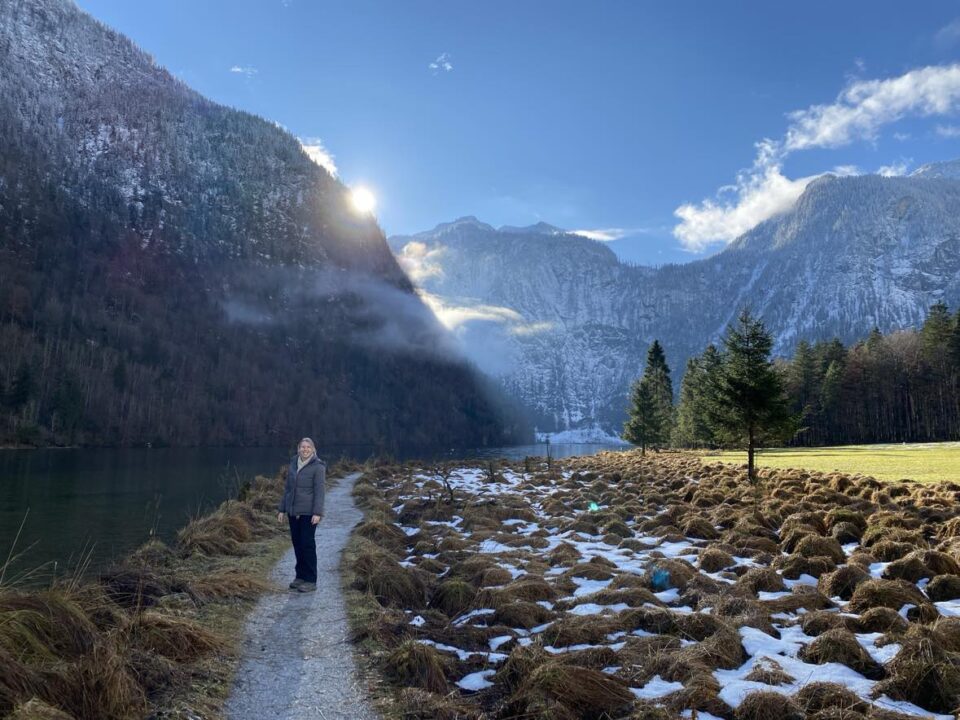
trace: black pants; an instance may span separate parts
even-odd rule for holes
[[[315,538],[316,526],[311,523],[311,515],[288,515],[292,543],[294,548],[296,560],[296,577],[310,583],[317,583],[317,559]]]

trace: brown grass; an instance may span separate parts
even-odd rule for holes
[[[843,664],[870,679],[878,680],[884,676],[883,668],[874,660],[860,644],[850,631],[842,628],[834,628],[826,631],[801,650],[800,657],[807,662],[821,664],[834,662]]]
[[[632,704],[634,697],[622,683],[596,670],[549,661],[541,664],[532,671],[511,698],[511,705],[528,713],[537,711],[555,704],[567,712],[569,717],[585,720],[597,720],[621,714]]]
[[[945,649],[943,639],[936,631],[918,626],[911,626],[902,640],[902,648],[887,666],[889,678],[881,687],[890,697],[912,702],[929,711],[943,713],[955,713],[960,703],[960,656]]]
[[[827,682],[814,682],[806,685],[798,692],[795,699],[807,714],[829,709],[866,713],[869,708],[868,704],[862,700],[857,695],[841,685]]]
[[[387,658],[384,666],[389,677],[401,685],[411,685],[428,691],[442,694],[447,692],[449,688],[446,676],[446,662],[442,655],[433,647],[413,640],[407,640],[398,646]]]
[[[792,700],[779,693],[768,691],[761,691],[748,694],[736,710],[735,720],[803,720],[804,714]]]

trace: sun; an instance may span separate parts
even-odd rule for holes
[[[368,214],[374,211],[376,204],[376,198],[370,190],[361,186],[351,188],[350,198],[353,208],[357,213],[364,214]]]

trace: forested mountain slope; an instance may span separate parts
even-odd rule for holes
[[[345,187],[309,159],[295,138],[271,122],[210,102],[174,78],[128,40],[84,14],[70,0],[6,0],[0,4],[0,360],[0,378],[5,388],[0,442],[225,444],[284,443],[310,432],[321,442],[381,446],[500,443],[505,437],[498,408],[482,380],[454,353],[442,328],[415,295],[372,218],[351,212]]]

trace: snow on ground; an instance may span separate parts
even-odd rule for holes
[[[550,473],[508,469],[491,476],[489,468],[462,466],[440,480],[435,473],[419,471],[389,498],[396,512],[427,496],[443,498],[440,487],[451,487],[457,498],[456,513],[399,526],[411,542],[433,541],[439,550],[409,554],[401,564],[416,566],[425,559],[452,564],[435,573],[438,579],[462,576],[457,564],[486,557],[492,566],[506,571],[510,580],[487,585],[491,606],[472,608],[453,617],[451,625],[482,637],[483,649],[471,644],[466,633],[461,645],[429,639],[431,624],[417,613],[409,624],[425,635],[418,640],[471,666],[455,684],[477,698],[496,684],[495,672],[515,647],[541,647],[550,655],[581,655],[602,650],[614,653],[622,660],[595,667],[627,687],[638,700],[670,704],[684,685],[657,672],[645,676],[633,644],[664,634],[677,640],[674,652],[693,651],[710,636],[690,636],[717,623],[735,629],[747,660],[734,669],[711,669],[720,687],[716,702],[734,712],[751,692],[772,691],[792,698],[810,682],[836,682],[877,707],[910,715],[944,718],[951,717],[887,695],[892,687],[881,679],[870,679],[837,659],[813,661],[804,653],[827,627],[858,627],[861,613],[851,612],[850,596],[823,595],[825,577],[836,567],[836,558],[796,554],[797,545],[772,551],[790,531],[751,530],[750,513],[735,511],[742,498],[735,494],[726,513],[718,479],[688,472],[667,482],[646,481],[618,497],[618,478],[600,484],[597,477],[568,468]],[[896,558],[870,556],[870,548],[848,539],[824,550],[859,566],[872,582],[888,583]],[[859,630],[849,635],[878,666],[889,666],[904,646],[899,634]],[[513,626],[501,622],[501,602],[513,592],[519,593],[513,603],[531,600],[551,619],[531,627]],[[815,538],[829,538],[828,507],[804,510],[800,494],[790,524]],[[945,617],[960,617],[960,598],[921,603]],[[766,568],[774,568],[777,582],[757,589],[743,581]],[[724,553],[720,569],[697,568],[707,548]],[[549,597],[525,597],[522,584],[536,581],[548,584]],[[745,612],[758,612],[763,621],[743,622],[746,617],[723,607],[743,597]],[[444,538],[455,538],[468,548],[459,559],[442,551]],[[758,681],[768,667],[778,667],[790,680],[774,684]],[[919,600],[891,608],[907,621]],[[826,617],[807,634],[804,616]],[[931,577],[914,584],[922,598]],[[690,504],[700,493],[714,501]],[[696,717],[715,718],[702,707]],[[709,516],[706,528],[693,521]],[[686,522],[697,532],[682,533]],[[557,641],[582,636],[586,641]],[[476,670],[478,661],[491,666]]]

